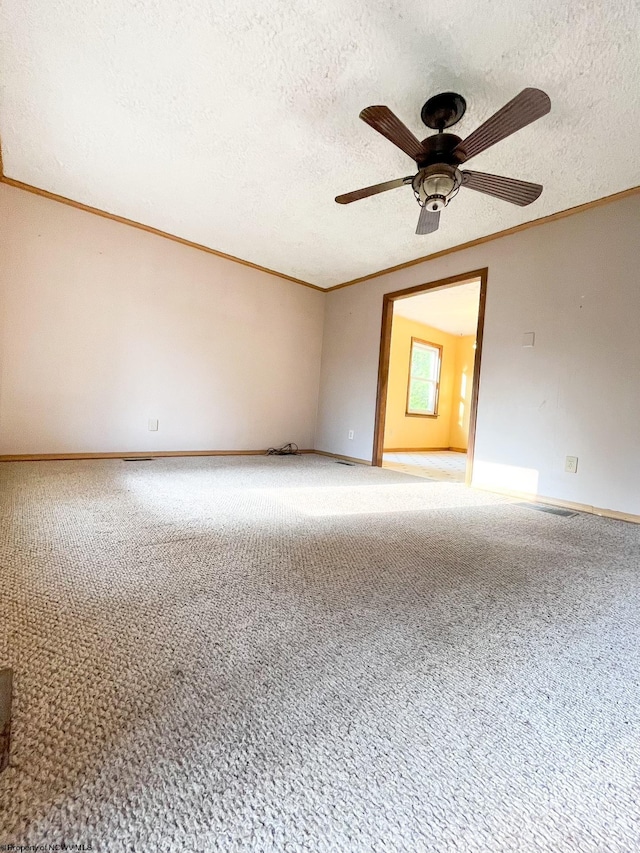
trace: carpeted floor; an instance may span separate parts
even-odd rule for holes
[[[432,479],[464,483],[467,464],[467,458],[466,453],[447,451],[410,451],[408,452],[384,452],[383,457],[383,467],[409,474]]]
[[[0,468],[1,661],[16,668],[12,765],[0,778],[0,844],[78,843],[109,851],[220,851],[416,853],[423,851],[625,851],[640,850],[640,527],[590,516],[564,518],[533,511],[461,487],[306,455],[298,458],[219,458],[2,464]]]

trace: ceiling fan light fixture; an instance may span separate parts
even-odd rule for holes
[[[431,196],[435,195],[447,197],[452,192],[455,187],[455,179],[452,175],[442,172],[426,176],[423,182],[423,188],[426,195]]]
[[[418,172],[412,183],[415,196],[420,205],[434,212],[442,210],[456,193],[461,183],[461,175],[458,169],[447,164],[434,164]]]

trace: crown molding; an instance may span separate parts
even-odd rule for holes
[[[326,288],[324,292],[330,292],[368,281],[372,279],[474,247],[481,245],[500,238],[509,236],[531,228],[587,211],[591,209],[609,204],[640,193],[640,186],[635,186],[626,190],[569,208],[537,219],[532,220],[492,234],[482,237],[409,261],[387,268]]]
[[[181,244],[193,249],[211,254],[218,257],[321,292],[325,292],[325,289],[311,283],[286,274],[220,251],[130,219],[99,209],[9,177],[1,173],[0,182],[13,187],[75,208],[152,234]],[[1,153],[0,153],[0,170],[2,166]]]
[[[640,186],[636,186],[611,195],[606,196],[536,219],[427,255],[386,268],[325,288],[243,259],[144,224],[103,210],[6,176],[4,172],[2,156],[2,147],[0,142],[0,182],[8,185],[107,219],[139,229],[186,246],[277,277],[323,293],[328,293],[360,283],[487,243],[494,240],[512,235],[528,229],[590,210],[597,207],[606,205],[640,193]]]

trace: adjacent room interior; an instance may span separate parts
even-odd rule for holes
[[[0,849],[261,853],[503,853],[639,851],[638,782],[640,775],[640,334],[640,166],[636,152],[640,122],[637,2],[591,3],[391,0],[378,4],[114,0],[4,1],[0,16]]]
[[[384,431],[383,466],[414,475],[465,483],[468,463],[469,433],[477,342],[481,281],[476,279],[469,282],[432,289],[393,301],[393,306]]]

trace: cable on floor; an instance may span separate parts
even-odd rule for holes
[[[295,443],[288,443],[279,448],[270,447],[266,452],[266,455],[277,455],[281,456],[290,455],[300,455],[298,447]]]

